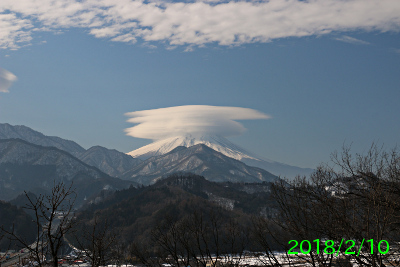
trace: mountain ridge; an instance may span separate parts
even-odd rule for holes
[[[0,139],[0,163],[27,163],[35,165],[46,165],[46,161],[54,159],[51,154],[53,152],[69,157],[76,162],[80,161],[77,157],[65,151],[52,146],[44,146],[30,143],[30,142],[17,138],[13,138],[9,139]],[[13,150],[17,150],[21,149],[17,146],[24,146],[43,151],[41,154],[25,150],[21,152],[17,151],[13,154]],[[97,168],[88,164],[81,162],[85,167],[93,171],[93,174],[97,172],[100,173],[101,171]],[[27,157],[21,157],[25,153]],[[46,152],[50,153],[51,155],[46,155]],[[55,156],[59,157],[62,155],[57,155]],[[96,176],[97,179],[97,173]]]
[[[209,147],[229,157],[239,160],[246,158],[257,159],[257,156],[236,145],[225,138],[221,136],[215,135],[196,135],[186,134],[188,135],[165,138],[167,139],[158,140],[150,144],[137,149],[127,153],[129,155],[136,158],[148,159],[148,158],[165,154],[169,152],[175,148],[179,146],[190,147],[199,144],[204,144]]]
[[[260,190],[255,193],[251,194],[239,189],[246,184],[220,183],[213,182],[194,174],[186,174],[182,175],[174,174],[149,186],[136,188],[130,188],[115,192],[107,198],[97,203],[86,205],[77,215],[78,223],[87,224],[96,216],[101,222],[111,218],[109,227],[121,234],[122,241],[126,242],[150,240],[152,228],[167,218],[183,218],[199,212],[209,215],[211,211],[218,212],[219,218],[243,218],[242,222],[250,222],[253,215],[270,216],[273,212],[274,203],[269,190]],[[270,183],[257,183],[249,185],[261,188],[270,188]]]
[[[45,146],[52,146],[68,152],[73,155],[84,152],[86,150],[75,142],[70,140],[68,140],[55,136],[47,136],[26,126],[20,125],[13,126],[7,123],[0,123],[0,139],[7,139],[16,138],[21,139],[34,144]]]
[[[104,147],[100,146],[92,146],[84,152],[80,154],[78,158],[84,162],[90,165],[95,166],[104,172],[112,176],[117,177],[122,177],[123,173],[131,169],[135,166],[139,164],[142,160],[134,158],[131,156],[125,154],[114,149],[108,149]]]
[[[24,126],[13,126],[7,123],[0,123],[0,139],[4,139],[8,137],[15,137],[20,138],[30,143],[51,147],[56,147],[74,156],[83,162],[95,167],[111,176],[121,178],[125,178],[127,172],[137,168],[141,164],[142,159],[146,160],[150,158],[157,160],[157,156],[163,155],[168,153],[179,146],[190,147],[199,144],[203,144],[218,152],[223,154],[228,157],[238,160],[252,167],[260,168],[275,175],[291,179],[298,175],[303,175],[307,176],[313,172],[313,169],[301,168],[263,158],[238,146],[221,136],[213,135],[193,135],[189,134],[182,136],[172,137],[158,141],[125,154],[114,149],[110,149],[99,146],[94,146],[86,150],[75,142],[56,137],[47,136],[28,127]],[[200,160],[193,158],[193,161]]]
[[[21,125],[13,126],[7,123],[0,123],[0,140],[16,138],[26,141],[30,143],[46,147],[55,147],[68,153],[74,156],[85,163],[95,167],[111,176],[120,177],[125,172],[140,162],[140,160],[132,158],[132,157],[116,150],[98,146],[94,146],[86,150],[78,144],[76,142],[53,136],[47,136],[26,126]]]
[[[31,191],[35,193],[44,190],[50,190],[54,183],[59,181],[72,182],[76,188],[78,196],[77,200],[77,204],[81,204],[86,196],[96,194],[104,189],[122,189],[127,187],[131,184],[138,185],[131,181],[126,181],[112,177],[93,166],[88,165],[69,153],[54,147],[49,147],[32,144],[24,140],[18,139],[2,139],[0,142],[0,199],[9,200],[26,191]]]
[[[302,175],[309,176],[314,170],[310,168],[302,168],[278,162],[268,159],[266,159],[248,151],[233,143],[221,136],[215,135],[195,135],[187,134],[187,135],[165,138],[167,139],[158,140],[150,144],[127,153],[128,155],[145,160],[150,158],[159,156],[167,153],[179,146],[190,147],[199,144],[203,144],[227,156],[240,161],[250,166],[260,168],[272,173],[283,178],[293,179],[298,175]]]
[[[227,156],[203,144],[198,144],[190,147],[180,146],[165,154],[149,158],[131,170],[125,173],[123,177],[130,180],[145,184],[151,184],[161,179],[166,176],[176,172],[189,172],[206,177],[208,181],[221,182],[229,181],[234,182],[252,182],[275,181],[278,177],[260,168],[248,166],[242,162]]]

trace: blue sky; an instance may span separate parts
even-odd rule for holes
[[[387,0],[311,1],[250,1],[148,2],[121,0],[112,5],[107,1],[3,0],[0,4],[0,37],[0,67],[12,72],[18,78],[6,92],[0,92],[0,121],[16,125],[26,125],[47,135],[54,135],[73,140],[85,147],[99,145],[128,152],[152,141],[125,136],[124,129],[132,126],[124,114],[129,112],[185,105],[207,105],[251,108],[273,117],[267,120],[252,120],[240,121],[249,130],[242,135],[229,138],[233,142],[266,158],[302,167],[315,167],[321,162],[329,161],[330,153],[341,148],[343,143],[351,144],[355,152],[362,152],[368,149],[372,142],[378,142],[388,148],[396,146],[400,140],[400,33],[400,2]]]

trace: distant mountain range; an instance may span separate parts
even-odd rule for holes
[[[75,142],[52,136],[47,136],[43,134],[25,126],[13,126],[7,123],[1,124],[0,122],[0,139],[18,138],[33,144],[49,147],[54,147],[67,152],[76,157],[86,164],[93,166],[113,177],[120,177],[125,172],[131,169],[142,161],[132,157],[116,150],[106,148],[99,146],[92,147],[86,150]]]
[[[68,180],[75,179],[78,173],[83,173],[92,179],[97,179],[105,175],[109,178],[115,177],[141,184],[151,184],[175,172],[188,172],[202,175],[211,181],[252,182],[274,181],[279,178],[275,175],[279,173],[282,177],[293,178],[296,174],[307,175],[313,170],[300,168],[260,158],[220,136],[195,136],[189,135],[161,140],[126,154],[119,151],[98,146],[92,147],[86,150],[75,142],[52,136],[48,136],[24,126],[15,126],[5,123],[0,125],[0,139],[3,139],[3,149],[0,153],[0,164],[23,164],[25,170],[30,169],[33,174],[41,168],[41,172],[48,171],[46,175]],[[39,180],[35,180],[35,186],[40,186]],[[5,182],[3,189],[10,186]],[[49,169],[50,164],[54,169]],[[6,191],[12,195],[11,191]]]
[[[127,188],[132,184],[137,186],[136,182],[123,180],[109,176],[98,169],[83,162],[67,152],[54,147],[47,147],[33,144],[20,139],[4,139],[0,141],[0,200],[9,200],[16,197],[26,191],[30,191],[34,193],[44,193],[50,190],[57,181],[73,182],[74,186],[78,194],[77,201],[78,205],[83,203],[84,198],[98,193],[104,189],[114,189],[112,190]]]
[[[53,136],[47,136],[28,127],[20,125],[14,126],[7,123],[0,123],[0,139],[21,139],[33,144],[50,147],[55,147],[59,149],[67,152],[75,156],[85,152],[85,149],[73,141],[68,140]]]

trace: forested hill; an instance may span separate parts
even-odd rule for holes
[[[32,219],[24,210],[6,202],[0,201],[0,227],[4,227],[5,230],[10,231],[14,228],[14,232],[23,237],[30,243],[34,241],[36,237],[36,224],[32,220]],[[14,242],[10,243],[9,239],[0,232],[0,251],[5,251],[8,249],[19,249],[18,243]]]
[[[134,188],[118,191],[100,203],[90,205],[77,215],[77,221],[81,223],[82,227],[93,222],[95,217],[98,222],[107,222],[110,229],[117,232],[122,241],[129,242],[150,238],[152,228],[159,222],[166,218],[183,218],[195,212],[207,213],[212,210],[218,210],[219,216],[225,220],[236,218],[245,223],[249,223],[251,215],[262,214],[266,216],[272,211],[273,202],[270,198],[269,184],[248,184],[218,183],[208,181],[203,177],[191,174],[173,175],[154,184],[146,187]],[[253,186],[257,186],[261,189],[251,194],[244,191]]]

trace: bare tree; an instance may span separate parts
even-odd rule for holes
[[[123,242],[119,243],[115,242],[114,243],[111,248],[111,255],[112,253],[111,261],[113,265],[120,266],[125,263],[126,263],[127,255],[126,244]]]
[[[319,237],[319,232],[323,230],[323,226],[318,223],[327,219],[324,215],[322,209],[320,213],[316,212],[321,206],[324,210],[323,204],[310,199],[310,195],[304,190],[308,188],[303,179],[299,179],[290,186],[281,181],[274,186],[273,192],[279,213],[276,217],[269,219],[261,217],[254,219],[253,234],[254,241],[258,243],[265,253],[260,259],[266,266],[294,266],[300,263],[305,263],[312,266],[330,266],[334,259],[331,255],[325,254],[318,251],[314,244],[311,250],[306,254],[301,253],[294,255],[288,253],[293,244],[288,242],[295,239],[299,244],[303,240],[307,240],[311,243]],[[314,215],[317,215],[320,219],[316,220]],[[276,251],[282,251],[277,254]]]
[[[19,242],[24,247],[29,250],[34,260],[38,262],[39,266],[43,266],[46,254],[50,254],[52,258],[52,263],[54,267],[58,267],[58,259],[60,250],[63,243],[65,235],[72,229],[72,219],[73,207],[76,197],[76,193],[72,187],[72,183],[68,186],[63,182],[55,182],[50,194],[41,194],[37,197],[33,198],[26,191],[25,194],[29,203],[24,208],[28,210],[31,210],[34,215],[33,220],[36,225],[36,232],[37,238],[33,245],[26,241],[26,239],[18,234],[13,230],[2,229],[9,239]]]
[[[366,155],[352,155],[349,148],[344,148],[341,154],[333,153],[334,166],[323,165],[316,170],[309,179],[299,178],[290,183],[281,182],[274,185],[272,190],[278,205],[279,215],[272,220],[258,219],[254,226],[258,242],[265,250],[269,260],[269,264],[280,264],[277,256],[272,249],[272,244],[278,243],[284,251],[288,252],[295,242],[288,244],[289,240],[295,240],[300,244],[303,240],[307,240],[305,247],[306,254],[286,255],[286,262],[292,263],[302,261],[314,266],[327,266],[334,263],[340,266],[348,266],[350,260],[354,261],[363,266],[394,266],[399,264],[397,242],[399,237],[400,195],[400,157],[395,149],[389,153],[373,145]],[[386,251],[386,244],[390,244],[391,249]],[[308,242],[312,244],[308,251]],[[386,253],[379,253],[379,248]]]
[[[213,209],[207,212],[201,211],[194,211],[189,215],[179,219],[166,216],[152,231],[152,236],[151,241],[154,247],[153,252],[137,243],[132,245],[132,254],[138,258],[143,263],[150,266],[155,266],[167,263],[177,266],[205,266],[207,265],[216,266],[220,263],[233,266],[238,266],[244,250],[248,242],[247,236],[241,225],[235,219],[224,219],[220,214],[217,209]]]
[[[90,260],[92,267],[105,266],[113,260],[120,260],[119,258],[115,259],[114,255],[119,256],[121,254],[119,250],[115,252],[116,246],[116,234],[110,231],[108,222],[106,221],[100,223],[96,216],[93,221],[90,225],[85,225],[78,232],[81,236],[75,236],[75,240],[80,250],[84,251],[86,255]],[[118,252],[118,255],[114,254]]]
[[[1,255],[0,253],[0,267],[1,267],[1,263],[6,259],[9,248],[9,246],[5,251],[4,255]],[[5,239],[5,235],[1,230],[0,232],[0,241],[4,239]]]

